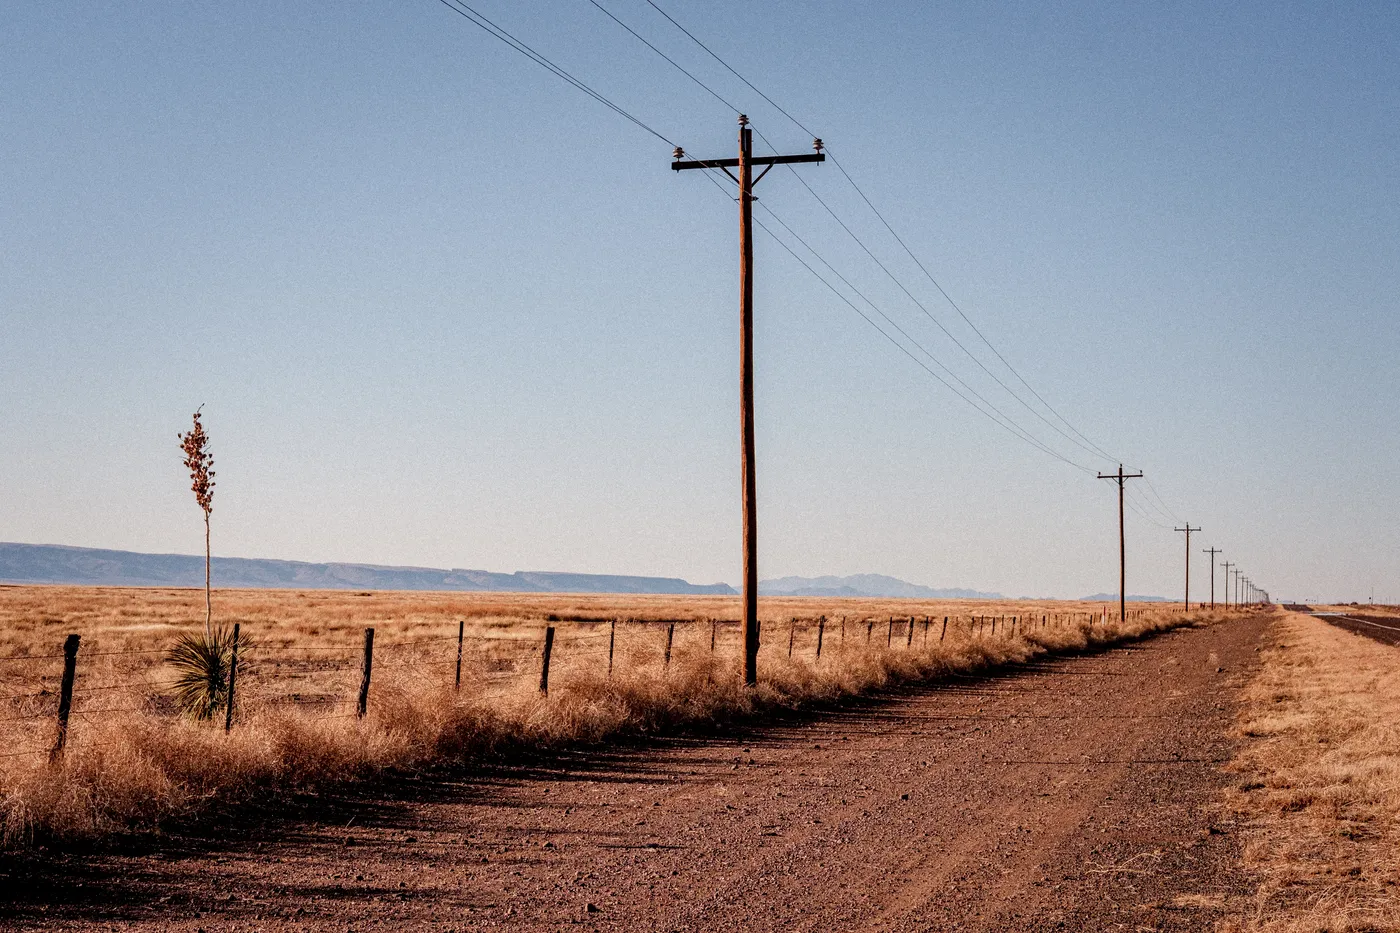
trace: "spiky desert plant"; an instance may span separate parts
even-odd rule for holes
[[[166,654],[166,661],[175,668],[176,676],[171,691],[178,706],[185,712],[198,720],[208,720],[224,707],[227,700],[228,676],[232,658],[231,631],[224,625],[201,634],[186,634],[179,636],[175,645]]]
[[[178,434],[185,457],[184,464],[190,473],[192,490],[197,502],[204,514],[206,554],[205,568],[206,612],[205,639],[209,642],[213,640],[211,590],[210,521],[214,486],[213,456],[209,449],[209,439],[201,423],[202,404],[193,415],[193,427],[188,433]]]

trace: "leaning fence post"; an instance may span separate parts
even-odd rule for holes
[[[61,684],[60,702],[58,712],[58,727],[55,742],[50,754],[50,762],[54,762],[62,758],[65,749],[76,668],[76,658],[81,637],[76,634],[71,634],[66,637],[63,649],[64,655],[64,669]]]
[[[231,729],[234,713],[235,699],[236,677],[237,672],[240,623],[235,622],[232,637],[227,693],[225,731],[227,734]]]
[[[548,681],[549,669],[555,630],[553,626],[547,626],[543,650],[541,674],[539,690],[542,695],[547,696],[548,692]]]
[[[364,643],[362,680],[358,696],[357,711],[357,717],[362,718],[367,714],[367,701],[371,678],[373,652],[374,630],[371,626],[364,629]]]
[[[463,652],[464,630],[464,620],[459,620],[459,627],[456,663],[455,688],[460,690],[461,680],[461,672]]]
[[[611,677],[613,672],[614,660],[615,637],[616,619],[611,619],[610,624],[608,655],[608,676]]]
[[[887,648],[891,647],[892,641],[893,621],[893,617],[891,616],[888,621],[887,640]]]
[[[794,644],[795,634],[795,619],[790,619],[789,626],[789,634],[788,657],[791,658]]]
[[[949,617],[945,616],[939,641],[942,642],[946,634],[948,623],[948,618]]]
[[[825,617],[823,614],[818,621],[818,634],[816,650],[816,659],[820,659],[823,644]]]
[[[664,658],[664,666],[668,669],[671,658],[674,636],[675,622],[671,621],[668,625],[667,636]]]

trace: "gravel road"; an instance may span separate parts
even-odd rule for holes
[[[168,835],[124,852],[0,863],[0,928],[60,930],[560,930],[584,928],[625,931],[1203,930],[1250,894],[1233,827],[1214,816],[1237,694],[1254,669],[1265,617],[1249,616],[1086,657],[1046,660],[1015,673],[908,690],[743,733],[652,743],[464,776],[428,776],[303,805],[301,811],[191,835]]]

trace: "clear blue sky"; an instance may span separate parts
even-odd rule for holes
[[[0,539],[196,553],[202,531],[175,439],[202,402],[216,453],[215,554],[469,567],[674,575],[702,582],[739,579],[736,209],[698,173],[672,173],[669,148],[431,0],[334,4],[17,4],[0,35]],[[1279,596],[1400,599],[1400,154],[1400,8],[1393,4],[866,4],[657,1],[826,142],[942,285],[1040,394],[1092,441],[1150,477],[1169,510]],[[1116,510],[1110,486],[1013,438],[935,382],[765,237],[756,242],[761,575],[880,572],[930,584],[1066,597],[1116,589]],[[697,157],[732,153],[735,115],[582,0],[525,5],[479,0],[478,8]],[[759,196],[885,312],[998,407],[1089,470],[1112,468],[1053,434],[956,350],[786,171],[764,179]],[[640,0],[599,1],[737,105],[782,149],[806,152],[808,138]],[[1002,370],[828,162],[801,173],[919,300],[1006,381]],[[1182,536],[1129,512],[1129,592],[1179,593]]]

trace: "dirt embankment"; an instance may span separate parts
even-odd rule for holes
[[[1255,666],[1264,617],[1246,616],[1208,628],[1174,632],[1137,645],[1077,659],[1044,660],[1021,672],[908,691],[738,736],[682,740],[550,759],[549,764],[463,778],[426,778],[315,805],[314,810],[194,837],[167,837],[145,851],[11,863],[0,870],[0,885],[14,893],[0,911],[3,928],[180,930],[569,929],[582,925],[605,930],[1202,930],[1246,902],[1251,884],[1239,871],[1235,828],[1211,816],[1222,788],[1237,694]]]

